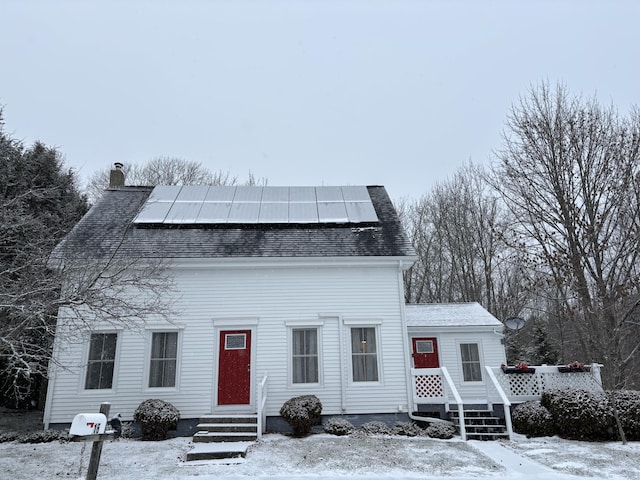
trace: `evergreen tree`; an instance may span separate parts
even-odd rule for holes
[[[55,300],[58,296],[59,286],[54,273],[47,268],[48,256],[55,246],[88,209],[86,198],[80,191],[74,171],[66,169],[58,151],[39,142],[28,148],[5,132],[0,109],[0,379],[0,403],[14,407],[37,400],[39,386],[46,373],[51,346],[56,314]]]

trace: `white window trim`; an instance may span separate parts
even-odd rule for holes
[[[307,389],[310,387],[321,387],[324,385],[323,372],[323,330],[324,322],[323,320],[305,322],[299,321],[289,321],[285,322],[287,329],[287,383],[289,388],[294,389]],[[315,329],[317,332],[318,369],[318,382],[310,383],[293,383],[293,332],[294,329]]]
[[[352,319],[343,321],[346,327],[346,334],[348,357],[348,371],[349,385],[355,387],[362,387],[379,386],[384,385],[383,379],[382,358],[382,351],[380,327],[382,320],[368,320]],[[352,328],[373,328],[375,332],[377,349],[376,354],[378,377],[378,381],[354,381],[353,374],[353,362],[352,339],[351,333]]]
[[[120,358],[120,354],[123,331],[122,329],[96,329],[88,332],[86,340],[83,347],[83,359],[82,374],[79,379],[79,393],[85,395],[100,394],[100,395],[113,393],[117,393],[117,387]],[[114,363],[114,368],[112,382],[112,387],[108,389],[89,389],[85,388],[90,349],[91,337],[94,334],[116,334],[116,349]]]
[[[182,340],[184,327],[178,327],[172,326],[170,327],[147,327],[145,339],[145,361],[143,373],[143,379],[142,392],[176,392],[180,390],[180,378],[182,351]],[[151,355],[153,333],[178,333],[177,346],[176,370],[175,387],[149,387]]]
[[[459,379],[461,384],[470,385],[485,385],[485,376],[483,370],[484,362],[483,355],[484,351],[482,341],[480,340],[457,340],[456,343],[457,356],[459,369]],[[462,362],[461,344],[476,344],[478,347],[478,353],[480,366],[481,380],[479,381],[468,381],[464,380],[464,374]]]

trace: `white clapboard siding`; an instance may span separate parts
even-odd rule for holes
[[[402,291],[397,263],[370,265],[342,265],[328,260],[327,264],[307,265],[255,265],[251,268],[239,268],[221,264],[175,268],[175,281],[179,291],[174,304],[177,315],[171,322],[181,328],[181,353],[177,389],[146,389],[150,334],[143,332],[123,332],[120,336],[115,388],[111,391],[93,392],[83,390],[84,372],[82,368],[57,370],[49,392],[45,420],[51,423],[68,423],[77,412],[95,411],[102,401],[112,402],[111,413],[121,413],[125,420],[131,419],[137,405],[147,398],[160,398],[171,402],[180,410],[182,418],[196,418],[213,410],[217,357],[216,321],[224,320],[226,326],[234,319],[257,320],[252,341],[256,362],[252,367],[254,386],[266,371],[269,375],[267,415],[278,415],[281,405],[292,396],[314,393],[322,400],[324,414],[392,413],[407,402],[404,346],[406,333],[402,328]],[[319,385],[290,385],[288,334],[287,322],[315,322],[321,321],[321,381]],[[347,353],[350,340],[348,326],[343,322],[356,319],[379,322],[381,381],[374,385],[352,384],[348,375],[351,361]],[[86,359],[86,342],[74,347],[67,357],[68,362],[81,366]],[[341,334],[345,351],[341,351]]]
[[[464,401],[486,401],[487,395],[487,384],[488,380],[484,367],[485,365],[498,366],[505,362],[505,351],[501,341],[502,336],[496,334],[492,328],[467,327],[449,328],[439,330],[408,329],[411,336],[424,336],[437,338],[438,348],[440,359],[440,365],[447,368],[455,385]],[[477,343],[479,347],[480,358],[482,367],[482,382],[465,382],[463,378],[460,351],[460,343]]]

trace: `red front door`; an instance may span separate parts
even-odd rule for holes
[[[250,403],[251,367],[251,330],[246,330],[220,331],[219,365],[218,374],[218,405],[246,405]]]
[[[413,352],[413,358],[414,368],[439,368],[437,342],[436,338],[416,338],[412,338]]]

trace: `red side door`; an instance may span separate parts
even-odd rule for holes
[[[425,338],[416,338],[412,338],[414,368],[439,368],[438,351],[436,338],[429,337]]]
[[[251,370],[251,330],[230,330],[220,332],[220,337],[218,383],[218,405],[245,405],[250,403]]]

